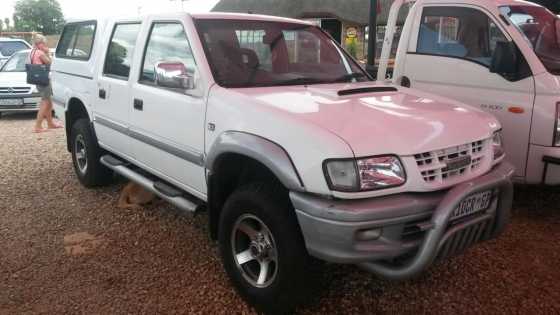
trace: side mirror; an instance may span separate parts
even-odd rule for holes
[[[497,43],[496,48],[495,48],[490,67],[490,72],[494,73],[512,75],[518,73],[518,54],[517,49],[515,43],[507,41],[501,41]]]
[[[194,79],[192,72],[190,73],[183,63],[179,62],[160,62],[155,65],[154,69],[155,77],[155,81],[156,85],[167,88],[180,89],[187,90],[191,90],[195,88]]]

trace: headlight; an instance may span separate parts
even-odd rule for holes
[[[38,90],[36,86],[34,85],[32,89],[32,93],[34,94],[38,93]]]
[[[336,191],[351,192],[368,191],[399,186],[405,183],[406,179],[405,171],[398,157],[390,155],[388,156],[381,156],[358,159],[334,160],[327,160],[324,167],[328,183],[331,189]]]
[[[499,130],[494,133],[492,139],[492,144],[494,160],[501,158],[505,153],[503,148],[502,131],[503,130]]]
[[[556,119],[554,131],[554,146],[560,146],[560,102],[556,104]]]

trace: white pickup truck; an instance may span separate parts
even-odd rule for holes
[[[499,122],[491,115],[455,101],[411,89],[375,83],[342,48],[318,27],[301,21],[267,16],[213,13],[209,14],[171,14],[105,21],[73,21],[65,26],[51,70],[56,110],[66,125],[68,145],[79,181],[89,187],[110,183],[113,171],[137,183],[187,212],[207,209],[212,239],[218,239],[224,268],[241,296],[260,309],[267,311],[286,311],[306,297],[311,257],[332,262],[358,265],[386,279],[406,279],[420,274],[437,259],[454,255],[481,241],[498,236],[507,224],[511,208],[513,167],[504,160]]]
[[[395,60],[393,79],[395,84],[436,93],[482,109],[495,115],[503,125],[504,145],[509,161],[516,167],[515,181],[523,183],[556,185],[560,183],[560,18],[541,6],[530,2],[517,0],[395,0],[392,7],[382,54],[383,64],[379,69],[378,78],[384,78],[398,12],[404,4],[412,4],[402,32]]]

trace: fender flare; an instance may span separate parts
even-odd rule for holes
[[[301,192],[305,191],[303,183],[292,160],[286,151],[279,144],[259,136],[245,132],[231,131],[226,131],[219,135],[216,139],[208,152],[206,160],[206,167],[211,173],[215,165],[223,154],[233,153],[249,157],[261,163],[269,169],[288,190]]]

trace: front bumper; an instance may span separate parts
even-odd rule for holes
[[[299,223],[303,233],[308,251],[313,256],[330,262],[356,264],[384,278],[399,280],[415,276],[430,266],[437,257],[441,258],[455,254],[480,241],[495,237],[501,233],[509,221],[513,194],[513,186],[511,180],[514,170],[510,163],[503,162],[483,176],[460,184],[449,190],[429,193],[407,193],[362,200],[331,200],[292,191],[289,196],[296,210]],[[455,208],[469,195],[492,189],[494,196],[490,208],[478,214],[450,223],[449,219]]]
[[[15,95],[15,96],[11,95],[7,96],[4,95],[0,96],[0,99],[22,99],[22,105],[0,105],[0,112],[11,112],[32,111],[36,111],[39,109],[39,105],[41,101],[41,97],[39,93],[32,93],[34,94]]]

